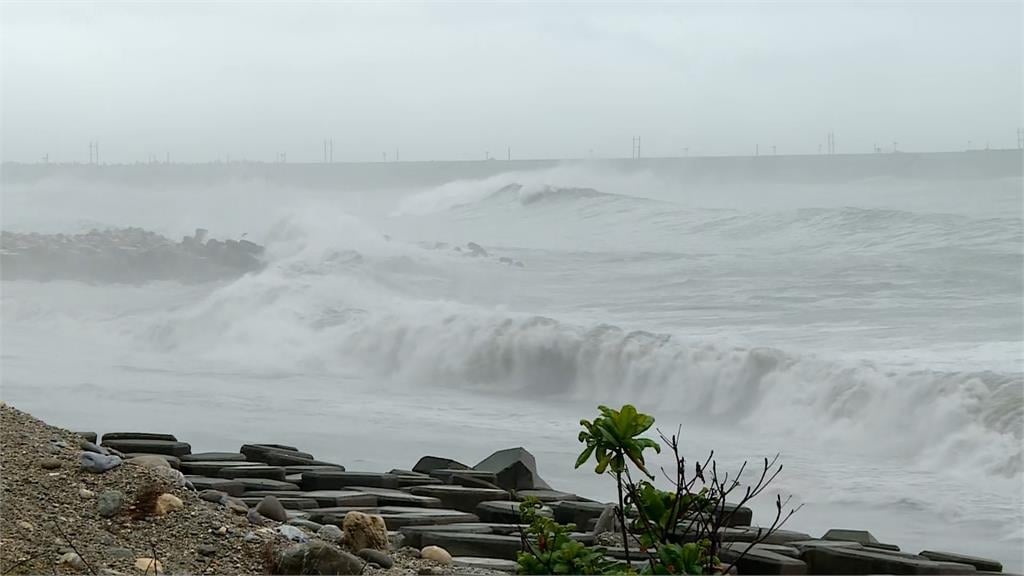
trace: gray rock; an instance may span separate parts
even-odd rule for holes
[[[202,491],[209,489],[221,491],[226,493],[231,496],[242,496],[246,489],[241,481],[231,480],[194,475],[188,475],[185,480],[192,483],[195,489]]]
[[[324,525],[309,520],[303,519],[293,518],[289,518],[287,523],[301,528],[305,528],[315,533],[318,533]]]
[[[945,562],[950,562],[973,565],[978,571],[995,572],[1003,572],[1003,567],[1000,562],[995,560],[953,553],[937,551],[926,551],[921,551],[920,556],[927,558],[934,561]]]
[[[880,550],[843,548],[839,547],[818,547],[805,550],[801,556],[811,574],[968,574],[976,571],[973,565],[944,562],[936,562],[923,557],[901,554],[893,554]]]
[[[223,469],[230,468],[244,468],[263,467],[263,465],[255,463],[243,461],[220,461],[182,460],[180,463],[180,468],[184,474],[214,477],[224,477],[219,474]]]
[[[465,470],[470,469],[470,467],[457,461],[445,458],[430,456],[425,456],[418,461],[411,471],[422,474],[427,474],[436,469],[458,469]]]
[[[361,486],[399,489],[397,476],[386,474],[352,472],[337,470],[322,470],[302,473],[302,489],[307,491],[326,490],[337,490],[352,486]]]
[[[422,534],[421,541],[422,547],[437,546],[445,549],[453,556],[467,556],[497,558],[508,560],[515,560],[522,549],[522,542],[520,536],[489,534],[478,534],[455,532],[427,532]]]
[[[59,557],[58,563],[63,566],[68,566],[80,572],[87,570],[87,566],[85,562],[77,553],[72,552],[68,552]]]
[[[40,467],[47,470],[52,470],[57,469],[61,467],[61,461],[55,458],[43,458],[39,463]]]
[[[61,449],[65,449],[68,448],[68,444],[62,440],[51,440],[52,445],[56,447]]]
[[[443,569],[439,567],[420,567],[417,572],[418,576],[441,576],[445,573]]]
[[[205,452],[201,453],[196,453],[180,456],[180,462],[188,462],[201,461],[210,462],[217,461],[226,462],[230,461],[239,462],[244,462],[246,459],[245,455],[237,452]]]
[[[95,443],[97,440],[97,432],[83,432],[73,432],[77,435],[83,439],[89,442]]]
[[[218,477],[233,479],[244,478],[260,478],[281,481],[285,481],[286,477],[285,469],[282,467],[255,465],[249,465],[247,466],[230,466],[222,467],[215,471],[212,475]]]
[[[98,454],[91,452],[81,452],[79,456],[79,462],[81,469],[94,473],[103,473],[114,468],[121,465],[122,461],[118,456]]]
[[[720,533],[722,542],[752,542],[764,536],[767,532],[767,528],[752,526],[754,527],[723,528]],[[811,540],[810,536],[805,533],[779,529],[774,531],[764,539],[762,543],[767,544],[784,544],[788,546],[789,542]]]
[[[317,508],[321,506],[316,500],[308,498],[280,497],[276,497],[281,506],[286,510],[304,510]],[[245,496],[240,499],[251,507],[257,507],[268,496],[253,496],[255,497]]]
[[[492,558],[461,556],[453,557],[453,566],[458,568],[493,571],[503,572],[513,574],[517,573],[518,565],[516,561]]]
[[[438,508],[442,506],[440,499],[433,497],[416,495],[400,490],[384,488],[378,488],[362,486],[351,486],[350,490],[356,492],[375,496],[377,506],[407,506],[433,508]],[[336,504],[339,505],[353,505],[351,504]]]
[[[454,532],[484,534],[489,534],[494,533],[492,525],[480,523],[453,523],[455,524],[437,525],[416,525],[403,527],[399,529],[399,533],[403,536],[405,544],[417,550],[423,547],[421,538],[424,533],[431,532]]]
[[[556,502],[553,507],[554,520],[562,524],[573,524],[579,529],[584,529],[592,518],[598,518],[604,513],[608,505],[604,503],[579,501]]]
[[[249,510],[248,506],[243,501],[236,497],[228,496],[222,502],[228,509],[237,514],[248,514]]]
[[[517,447],[496,452],[476,465],[475,470],[494,472],[497,478],[496,483],[504,489],[511,490],[550,489],[551,487],[538,475],[534,456],[522,447]]]
[[[497,476],[494,472],[478,470],[440,469],[436,469],[430,472],[430,476],[441,480],[446,484],[456,484],[452,481],[454,476],[459,475],[467,479],[477,479],[491,485],[485,487],[496,488]]]
[[[216,555],[218,551],[218,546],[211,544],[202,544],[197,547],[197,551],[200,555],[205,556],[212,556]]]
[[[429,485],[427,486],[418,486],[408,489],[413,494],[438,498],[443,506],[465,512],[473,512],[478,504],[485,501],[511,500],[509,493],[502,490],[473,488],[451,485]]]
[[[246,513],[246,517],[249,523],[253,525],[260,526],[266,525],[266,519],[254,509],[249,509]]]
[[[239,478],[230,481],[240,483],[246,491],[269,490],[281,490],[298,491],[300,486],[287,482],[283,482],[269,479],[251,478]]]
[[[294,542],[304,543],[309,541],[309,536],[301,529],[295,526],[286,524],[275,527],[275,532],[288,539]]]
[[[337,526],[332,524],[328,524],[320,527],[316,535],[321,539],[328,542],[337,543],[335,544],[341,543],[343,534],[342,530]]]
[[[100,446],[126,453],[136,453],[159,454],[169,455],[178,457],[186,455],[191,452],[191,448],[188,443],[166,440],[128,439],[108,439],[106,434]]]
[[[741,574],[793,574],[800,575],[809,573],[807,564],[789,554],[784,554],[785,550],[773,550],[769,546],[759,545],[751,546],[745,543],[740,546],[724,546],[719,550],[718,556],[724,565],[735,565]],[[795,555],[796,549],[790,549]]]
[[[376,507],[378,504],[378,499],[374,492],[379,489],[373,488],[367,488],[370,492],[364,492],[356,489],[344,490],[325,490],[300,493],[304,498],[311,498],[317,501],[321,506],[328,507],[346,506],[351,507]],[[353,487],[356,488],[366,488],[364,487]]]
[[[869,531],[863,530],[835,529],[831,529],[821,539],[826,540],[849,541],[860,542],[863,546],[893,551],[900,551],[899,545],[887,544],[879,542]]]
[[[564,501],[577,501],[581,498],[575,494],[553,490],[520,490],[515,493],[518,500],[525,500],[529,498],[535,498],[544,503],[548,503]]]
[[[204,501],[216,503],[226,503],[227,493],[217,490],[206,489],[199,493],[199,497]]]
[[[177,441],[176,437],[170,434],[135,432],[110,432],[102,436],[102,440],[105,444],[108,440],[114,441],[121,440],[145,440],[168,441],[172,442]]]
[[[521,522],[520,507],[520,503],[511,501],[487,501],[479,503],[474,513],[479,517],[481,522],[488,523],[499,523],[516,524]],[[544,506],[537,511],[541,517],[553,518],[553,513],[550,507]]]
[[[123,559],[130,559],[135,558],[135,553],[131,549],[122,547],[112,547],[107,550],[108,557],[109,556],[112,558],[120,560]]]
[[[247,532],[243,537],[244,542],[259,542],[260,538],[256,534],[252,532]]]
[[[362,574],[365,563],[359,558],[321,541],[314,541],[309,543],[293,545],[281,551],[277,557],[276,573],[287,575],[315,574],[354,575]]]
[[[284,507],[276,497],[272,496],[265,496],[256,507],[256,512],[267,518],[280,522],[286,522],[288,517]]]
[[[179,471],[172,468],[164,467],[152,468],[154,474],[170,485],[181,488],[186,486],[188,482],[183,474]]]
[[[614,504],[607,504],[597,518],[592,532],[595,536],[610,532],[618,531],[618,519],[615,512],[616,508]]]
[[[96,503],[97,510],[100,515],[105,518],[110,518],[116,515],[122,506],[124,499],[124,495],[119,491],[104,491],[98,495]]]
[[[394,560],[386,553],[376,550],[367,548],[359,551],[357,555],[368,563],[375,564],[384,569],[390,569],[394,564]]]
[[[313,455],[279,445],[259,444],[247,444],[240,447],[240,451],[250,462],[260,462],[276,466],[309,464],[314,459]]]
[[[79,448],[84,451],[102,454],[106,455],[108,452],[106,449],[96,445],[94,442],[89,441],[85,439],[81,439],[79,443]]]

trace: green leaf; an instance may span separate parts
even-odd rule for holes
[[[575,464],[575,468],[581,467],[590,458],[596,448],[592,445],[588,445],[584,451],[580,455],[577,459]]]

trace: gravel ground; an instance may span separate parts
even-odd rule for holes
[[[149,469],[125,464],[100,475],[82,471],[78,464],[80,438],[74,433],[51,426],[0,402],[0,574],[143,574],[136,564],[139,558],[157,557],[165,573],[194,574],[265,574],[264,549],[289,545],[271,529],[277,524],[269,520],[263,528],[250,525],[245,516],[232,513],[220,505],[201,500],[193,490],[168,487]],[[363,573],[373,575],[453,574],[498,575],[503,573],[484,570],[455,569],[417,558],[414,553],[399,551],[391,553],[396,564],[387,571],[369,565]],[[131,507],[140,491],[157,483],[182,500],[183,508],[159,517],[133,519]],[[124,502],[115,516],[106,519],[98,512],[98,495],[113,490],[124,493]],[[75,566],[59,562],[62,555],[75,552],[88,564]]]

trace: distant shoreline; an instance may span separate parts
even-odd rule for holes
[[[321,188],[344,187],[366,187],[377,188],[434,185],[455,180],[487,178],[510,172],[537,171],[560,167],[588,167],[626,172],[645,172],[661,178],[689,180],[753,180],[773,182],[839,182],[878,177],[958,179],[982,179],[1020,177],[1024,174],[1024,152],[1018,149],[960,151],[956,152],[777,155],[743,156],[700,156],[667,158],[611,159],[434,161],[301,163],[237,162],[100,164],[70,163],[2,163],[3,184],[26,183],[51,178],[79,178],[84,180],[145,186],[158,180],[160,185],[206,183],[246,180]]]

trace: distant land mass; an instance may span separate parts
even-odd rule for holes
[[[811,155],[711,156],[676,158],[540,160],[513,160],[329,163],[271,163],[249,162],[96,164],[72,163],[3,163],[2,183],[12,183],[66,177],[78,180],[106,182],[143,186],[155,182],[166,184],[215,183],[222,181],[255,181],[311,187],[380,188],[439,184],[459,179],[480,179],[508,172],[541,170],[568,165],[586,166],[623,172],[646,172],[668,179],[794,182],[838,182],[877,177],[939,179],[979,179],[1021,177],[1024,172],[1024,151],[1016,149],[926,153],[890,153]]]

